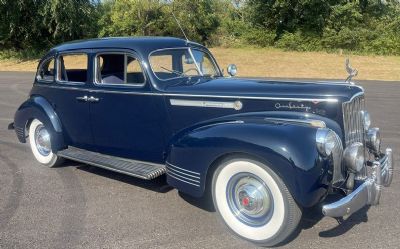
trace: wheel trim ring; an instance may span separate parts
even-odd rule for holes
[[[267,185],[257,176],[249,172],[243,172],[235,175],[229,180],[226,191],[227,195],[226,195],[228,206],[235,215],[238,220],[245,224],[254,227],[264,226],[270,219],[272,215],[274,207],[273,202],[273,197]],[[247,200],[249,201],[248,205],[243,205],[243,200]],[[245,197],[241,199],[239,194],[242,193]]]
[[[35,145],[37,150],[41,155],[46,157],[46,156],[50,155],[51,151],[50,140],[50,135],[43,125],[38,125],[35,130],[34,136]]]

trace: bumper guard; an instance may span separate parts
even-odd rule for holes
[[[365,181],[351,193],[345,197],[333,203],[327,204],[322,207],[322,212],[325,216],[334,217],[341,217],[350,215],[355,212],[367,205],[378,205],[381,193],[382,187],[386,187],[390,186],[392,180],[394,163],[392,149],[387,148],[385,153],[379,160],[372,163],[372,168],[373,170],[371,176],[364,180]]]

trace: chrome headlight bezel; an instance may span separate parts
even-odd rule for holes
[[[378,152],[380,151],[381,143],[380,132],[379,128],[375,127],[368,130],[366,134],[366,147],[374,152]]]
[[[360,171],[364,166],[365,161],[364,154],[364,148],[363,144],[359,142],[355,142],[347,147],[344,151],[343,156],[344,163],[345,165],[350,171],[355,173]]]
[[[318,151],[320,154],[326,157],[331,155],[333,151],[337,145],[338,141],[336,137],[336,133],[329,129],[325,128],[319,128],[316,133],[316,143]]]

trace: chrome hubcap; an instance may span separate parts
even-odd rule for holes
[[[235,215],[237,219],[246,224],[255,227],[265,225],[270,219],[273,212],[273,201],[271,193],[269,189],[263,181],[258,177],[250,173],[239,173],[232,177],[228,183],[227,188],[227,198],[228,204],[231,210]]]
[[[35,144],[37,149],[40,154],[44,156],[48,156],[50,154],[51,150],[50,135],[43,125],[40,125],[36,128],[35,133]]]

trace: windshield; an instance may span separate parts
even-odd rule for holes
[[[219,71],[213,61],[213,60],[209,54],[200,50],[188,48],[182,48],[180,49],[166,49],[153,52],[150,56],[150,61],[151,67],[155,75],[161,80],[167,80],[175,78],[184,77],[202,76],[206,76],[210,77],[219,76]]]

